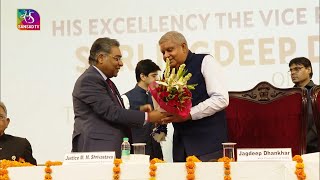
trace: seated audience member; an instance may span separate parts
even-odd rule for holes
[[[9,126],[10,120],[7,116],[7,111],[6,107],[3,102],[0,102],[0,160],[6,159],[7,160],[13,160],[18,161],[22,159],[26,162],[28,162],[35,165],[37,164],[35,159],[32,155],[32,150],[31,146],[29,142],[26,138],[14,137],[16,136],[9,135],[4,133],[5,129]]]
[[[294,87],[306,88],[308,90],[308,94],[311,94],[310,93],[310,89],[314,86],[315,86],[314,82],[311,79],[313,74],[312,67],[310,60],[304,57],[298,57],[293,59],[289,62],[289,66],[290,70],[289,71],[291,75],[292,82],[295,84]],[[317,152],[318,150],[318,136],[315,124],[313,118],[310,96],[311,95],[308,95],[308,114],[307,131],[307,135],[306,139],[307,143],[307,153]]]
[[[124,102],[125,108],[135,110],[139,110],[141,105],[149,104],[153,105],[151,95],[147,93],[149,84],[153,82],[157,79],[158,75],[158,71],[160,71],[160,67],[149,59],[145,59],[138,62],[138,63],[135,69],[135,74],[137,82],[136,86],[122,96]],[[160,143],[156,142],[151,135],[152,131],[155,126],[154,123],[149,123],[139,128],[131,128],[132,138],[132,143],[146,143],[145,152],[148,155],[150,155],[150,159],[156,158],[163,159],[162,151],[161,148]]]

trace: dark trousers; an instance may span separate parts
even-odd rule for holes
[[[223,151],[221,150],[220,150],[210,153],[198,156],[196,157],[199,159],[203,162],[209,162],[216,161],[220,158],[223,157]],[[188,157],[187,153],[184,151],[186,150],[182,151],[185,153],[181,154],[177,154],[174,156],[173,157],[173,162],[186,162],[186,158]]]

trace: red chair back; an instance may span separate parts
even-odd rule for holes
[[[229,96],[230,100],[229,105],[226,109],[227,116],[228,134],[229,141],[237,143],[236,148],[292,148],[292,155],[304,154],[306,150],[306,135],[307,95],[306,89],[296,88],[279,89],[266,82],[261,82],[252,89],[247,91],[229,92]]]
[[[311,101],[313,114],[313,118],[317,129],[318,137],[318,141],[319,153],[320,151],[320,85],[313,87],[310,92],[311,97]]]

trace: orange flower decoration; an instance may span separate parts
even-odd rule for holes
[[[20,158],[19,157],[19,161],[3,160],[1,160],[0,165],[0,180],[8,180],[10,179],[9,176],[7,168],[12,167],[20,167],[31,166],[35,166],[29,163],[24,161],[24,159]]]
[[[304,165],[302,157],[300,155],[296,155],[292,158],[294,159],[292,160],[297,162],[296,164],[296,168],[295,173],[297,177],[298,180],[304,180],[306,179],[306,175],[304,171]]]
[[[192,155],[194,156],[188,156],[186,159],[187,162],[191,162],[189,161],[196,162],[201,162],[201,160],[199,160],[196,156]]]
[[[295,161],[299,163],[303,163],[303,160],[301,156],[300,155],[296,155],[293,157],[293,161]]]
[[[195,170],[193,169],[187,169],[187,173],[190,174],[194,174],[195,172]]]
[[[8,170],[6,169],[1,169],[0,172],[0,176],[7,174],[8,174]]]
[[[156,180],[156,174],[157,166],[154,164],[158,163],[162,163],[166,162],[162,160],[157,158],[155,158],[150,161],[149,170],[150,170],[149,173],[150,176],[149,180]]]
[[[149,169],[153,171],[156,171],[157,170],[157,166],[154,164],[150,164]]]
[[[120,175],[121,171],[120,165],[122,162],[122,160],[121,159],[117,159],[117,157],[114,161],[113,174],[113,180],[118,180],[120,179]]]
[[[224,180],[232,180],[231,175],[231,169],[230,162],[233,160],[227,157],[221,157],[223,158],[219,158],[218,161],[219,162],[224,162]]]
[[[188,179],[186,180],[194,180],[195,179],[195,175],[193,174],[188,174],[186,178]]]
[[[187,164],[186,165],[187,169],[193,170],[194,166],[195,168],[195,163],[193,161],[189,161],[185,163]]]
[[[44,171],[45,173],[44,180],[52,180],[52,175],[51,177],[52,171],[51,166],[58,166],[62,165],[62,162],[60,161],[48,161],[45,163],[45,167]]]
[[[189,156],[186,158],[186,162],[185,164],[187,172],[187,174],[186,179],[189,180],[194,180],[195,178],[195,170],[196,166],[195,162],[202,162],[195,156]]]
[[[49,174],[52,173],[52,169],[50,167],[46,167],[45,170],[45,172]]]
[[[227,170],[224,171],[225,175],[230,175],[231,174],[230,170],[231,169]]]
[[[114,180],[119,180],[120,178],[120,174],[114,174],[113,177]]]

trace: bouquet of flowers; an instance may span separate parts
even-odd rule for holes
[[[194,90],[197,84],[193,84],[189,85],[187,83],[190,78],[191,78],[192,74],[187,72],[185,68],[185,64],[180,65],[176,74],[175,69],[176,68],[170,69],[170,62],[168,58],[166,61],[166,66],[163,78],[150,84],[148,88],[152,96],[154,107],[157,111],[167,112],[180,115],[181,117],[185,118],[189,115],[192,105],[191,100],[192,96],[190,90]],[[165,140],[166,132],[166,125],[158,125],[153,131],[152,135],[155,140],[159,142]]]

